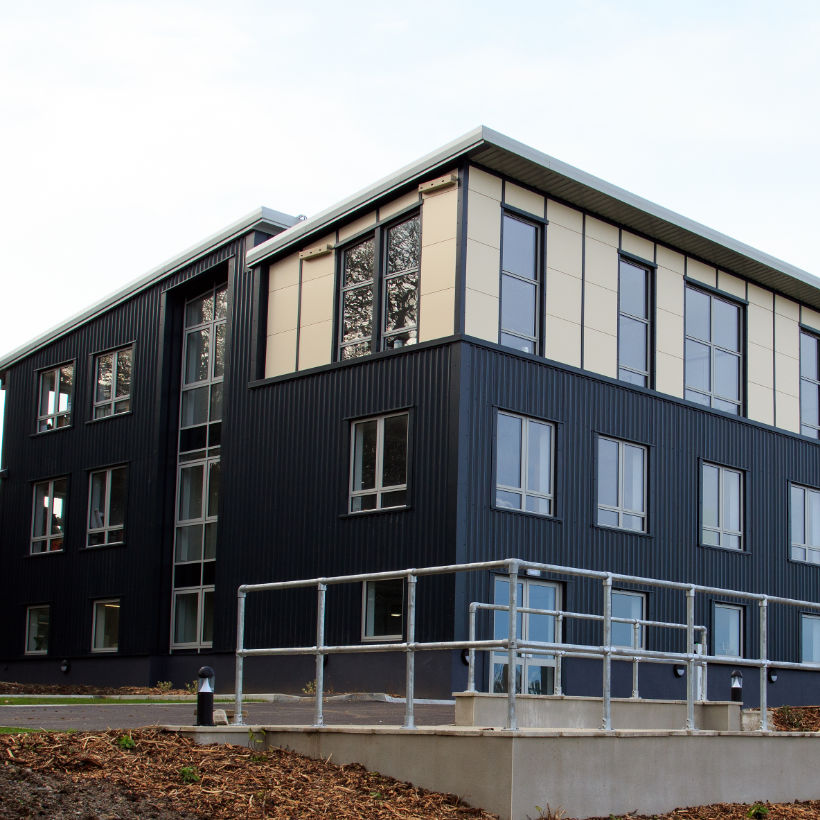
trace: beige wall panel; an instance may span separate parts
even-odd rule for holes
[[[663,310],[658,310],[656,328],[656,338],[657,350],[682,359],[684,355],[684,322],[683,317]]]
[[[770,390],[774,389],[774,353],[770,346],[762,346],[749,341],[748,346],[748,374],[749,382]]]
[[[271,265],[269,269],[268,290],[272,291],[298,284],[299,276],[299,259],[298,254],[293,254]]]
[[[303,260],[302,269],[302,279],[303,283],[311,280],[335,275],[335,261],[340,251],[334,253],[330,253],[308,260]]]
[[[795,359],[799,359],[799,325],[796,318],[787,317],[775,312],[775,323],[774,327],[775,337],[775,350]]]
[[[500,202],[502,197],[502,179],[472,165],[469,170],[469,189],[494,199]]]
[[[610,289],[615,293],[618,288],[618,251],[616,247],[602,243],[594,239],[587,237],[585,244],[586,251],[584,269],[586,282]]]
[[[746,299],[746,285],[745,280],[723,271],[718,271],[718,283],[717,287],[721,290],[727,293],[742,299]]]
[[[546,286],[546,312],[551,315],[561,317],[573,323],[580,325],[581,321],[582,287],[582,281],[578,278],[550,268],[547,273]]]
[[[296,342],[297,332],[293,330],[272,335],[267,337],[266,348],[265,377],[268,378],[296,371]]]
[[[591,283],[587,282],[585,289],[584,320],[585,326],[613,336],[617,336],[618,314],[617,294],[609,289],[603,288]]]
[[[774,423],[773,391],[769,388],[764,387],[754,383],[748,384],[747,407],[747,413],[749,418],[756,421],[770,425]]]
[[[583,213],[580,211],[553,200],[547,200],[547,218],[551,225],[556,224],[569,229],[578,233],[583,233]]]
[[[683,275],[667,268],[658,268],[655,274],[655,301],[659,310],[663,310],[676,316],[683,316],[684,295],[683,290]]]
[[[378,210],[378,217],[380,221],[388,218],[402,210],[420,202],[420,197],[418,191],[414,190],[382,206]]]
[[[468,219],[467,233],[468,237],[495,248],[500,248],[501,218],[501,204],[496,200],[477,193],[471,190],[469,194],[467,221]]]
[[[332,320],[334,311],[334,291],[335,279],[332,275],[321,278],[303,282],[302,292],[301,313],[300,319],[302,328],[309,325]]]
[[[268,301],[267,334],[272,335],[287,330],[295,330],[297,326],[298,310],[298,299],[299,289],[297,284],[270,292]]]
[[[541,195],[509,182],[505,185],[505,204],[509,205],[544,219],[545,211],[545,198]]]
[[[820,331],[820,313],[804,306],[801,309],[801,322],[811,328]]]
[[[692,258],[687,258],[686,273],[689,278],[709,285],[713,287],[717,287],[717,269]]]
[[[775,388],[778,393],[798,397],[800,388],[799,379],[799,360],[775,351]],[[781,423],[778,418],[778,425]]]
[[[586,325],[584,332],[584,369],[614,378],[617,378],[617,337],[600,332]]]
[[[555,223],[550,223],[547,228],[547,263],[549,268],[553,268],[581,279],[583,264],[583,238],[581,234]]]
[[[622,231],[621,236],[621,249],[638,256],[643,259],[649,262],[654,262],[655,250],[655,245],[651,241],[633,234],[627,231]]]
[[[299,369],[303,370],[331,363],[332,343],[332,321],[320,323],[302,327],[300,331],[299,348]]]
[[[767,309],[773,311],[773,293],[750,282],[748,284],[747,297],[750,303]]]
[[[436,244],[443,241],[455,239],[457,232],[457,219],[458,189],[454,187],[424,198],[422,209],[422,233],[421,240],[422,246]]]
[[[499,336],[498,324],[499,320],[499,299],[469,288],[465,292],[465,304],[466,314],[465,329],[467,334],[478,338],[497,343]]]
[[[776,395],[776,425],[780,428],[796,433],[800,433],[799,399],[797,397],[777,392]]]
[[[795,322],[799,322],[800,308],[799,304],[776,293],[775,298],[775,312],[778,314],[788,318]]]
[[[619,241],[619,231],[615,226],[592,217],[587,216],[585,223],[585,234],[587,238],[593,239],[618,249]]]
[[[500,251],[496,248],[491,247],[472,239],[468,239],[466,251],[466,269],[467,287],[484,293],[499,299],[500,257]]]
[[[659,244],[657,247],[657,264],[674,272],[683,275],[684,273],[684,255]]]
[[[658,351],[656,357],[655,387],[659,392],[678,397],[683,397],[683,382],[684,364],[682,358]]]
[[[420,292],[423,294],[455,287],[456,257],[456,243],[454,239],[422,247],[420,270]]]
[[[423,342],[452,335],[454,330],[455,290],[452,288],[423,294],[419,305],[419,341]]]
[[[769,349],[773,349],[773,314],[771,309],[767,309],[751,302],[747,305],[747,335],[749,342]]]
[[[347,239],[375,225],[377,221],[376,212],[374,211],[360,217],[347,225],[338,230],[338,241],[343,242]]]
[[[546,319],[545,356],[550,359],[577,367],[581,367],[581,335],[582,329],[580,325],[558,316],[547,314]]]

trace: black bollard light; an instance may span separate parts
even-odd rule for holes
[[[214,726],[213,714],[214,694],[214,670],[208,666],[204,666],[198,671],[199,683],[197,698],[197,714],[196,725],[201,726]]]
[[[731,687],[731,702],[743,702],[742,688],[743,684],[742,677],[743,679],[742,672],[738,670],[733,670],[730,675]]]

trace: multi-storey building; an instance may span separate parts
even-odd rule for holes
[[[301,222],[264,209],[108,301],[0,361],[7,398],[2,472],[3,662],[8,677],[153,681],[190,678],[204,657],[229,681],[239,584],[511,557],[816,601],[820,599],[819,282],[811,275],[482,127],[327,211]],[[404,582],[388,580],[329,591],[328,643],[401,640],[404,634]],[[466,637],[468,602],[506,600],[506,579],[487,572],[419,584],[419,639]],[[294,592],[248,601],[248,646],[312,643],[314,598]],[[758,646],[756,619],[743,600],[699,598],[697,620],[708,628],[708,654],[732,658]],[[771,615],[768,655],[782,661],[820,661],[820,617],[791,608]],[[401,689],[402,658],[364,654],[331,658],[327,683],[341,688]],[[524,607],[583,611],[591,606],[591,584],[540,573],[521,580]],[[681,601],[633,583],[613,591],[613,612],[627,618],[683,621]],[[456,652],[420,657],[417,691],[441,694],[464,687],[465,670]],[[249,663],[250,686],[297,689],[314,676],[309,659]],[[782,673],[769,702],[809,701],[807,671]],[[564,691],[583,694],[601,690],[589,661],[576,660],[564,670]],[[528,691],[549,692],[554,677],[549,655],[521,660]],[[642,693],[678,694],[681,686],[661,665],[643,671]],[[612,641],[664,648],[672,639],[650,629],[635,636],[628,627]],[[533,640],[555,638],[555,620],[523,615],[522,628]],[[590,622],[567,620],[562,637],[573,644],[599,641]],[[484,687],[503,684],[505,658],[492,656],[480,670]],[[729,668],[715,664],[709,687],[725,697]]]

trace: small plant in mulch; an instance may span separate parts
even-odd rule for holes
[[[183,783],[190,784],[199,783],[201,778],[197,769],[195,766],[182,766],[179,771],[180,778]]]
[[[116,745],[123,751],[129,751],[135,749],[136,743],[133,739],[130,734],[119,736],[116,741]]]
[[[563,820],[566,816],[566,812],[560,806],[553,810],[548,803],[546,807],[542,807],[537,804],[535,807],[538,814],[533,818],[528,815],[528,820]]]
[[[753,820],[762,820],[768,816],[770,810],[763,803],[756,803],[752,805],[747,813],[747,817]]]
[[[168,680],[162,680],[156,682],[156,687],[160,692],[165,693],[170,692],[173,687],[172,681]]]

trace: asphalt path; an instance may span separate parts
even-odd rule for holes
[[[0,726],[62,730],[73,729],[83,731],[91,731],[107,729],[126,729],[159,725],[192,725],[195,721],[195,703],[169,703],[132,704],[124,702],[120,704],[40,705],[0,705]],[[329,702],[324,705],[324,721],[326,725],[403,725],[405,704],[374,701],[359,702]],[[246,725],[311,725],[313,721],[313,704],[309,701],[293,702],[260,702],[243,704]],[[451,725],[454,721],[454,705],[415,704],[415,725]],[[232,704],[217,703],[216,708],[232,709]]]

